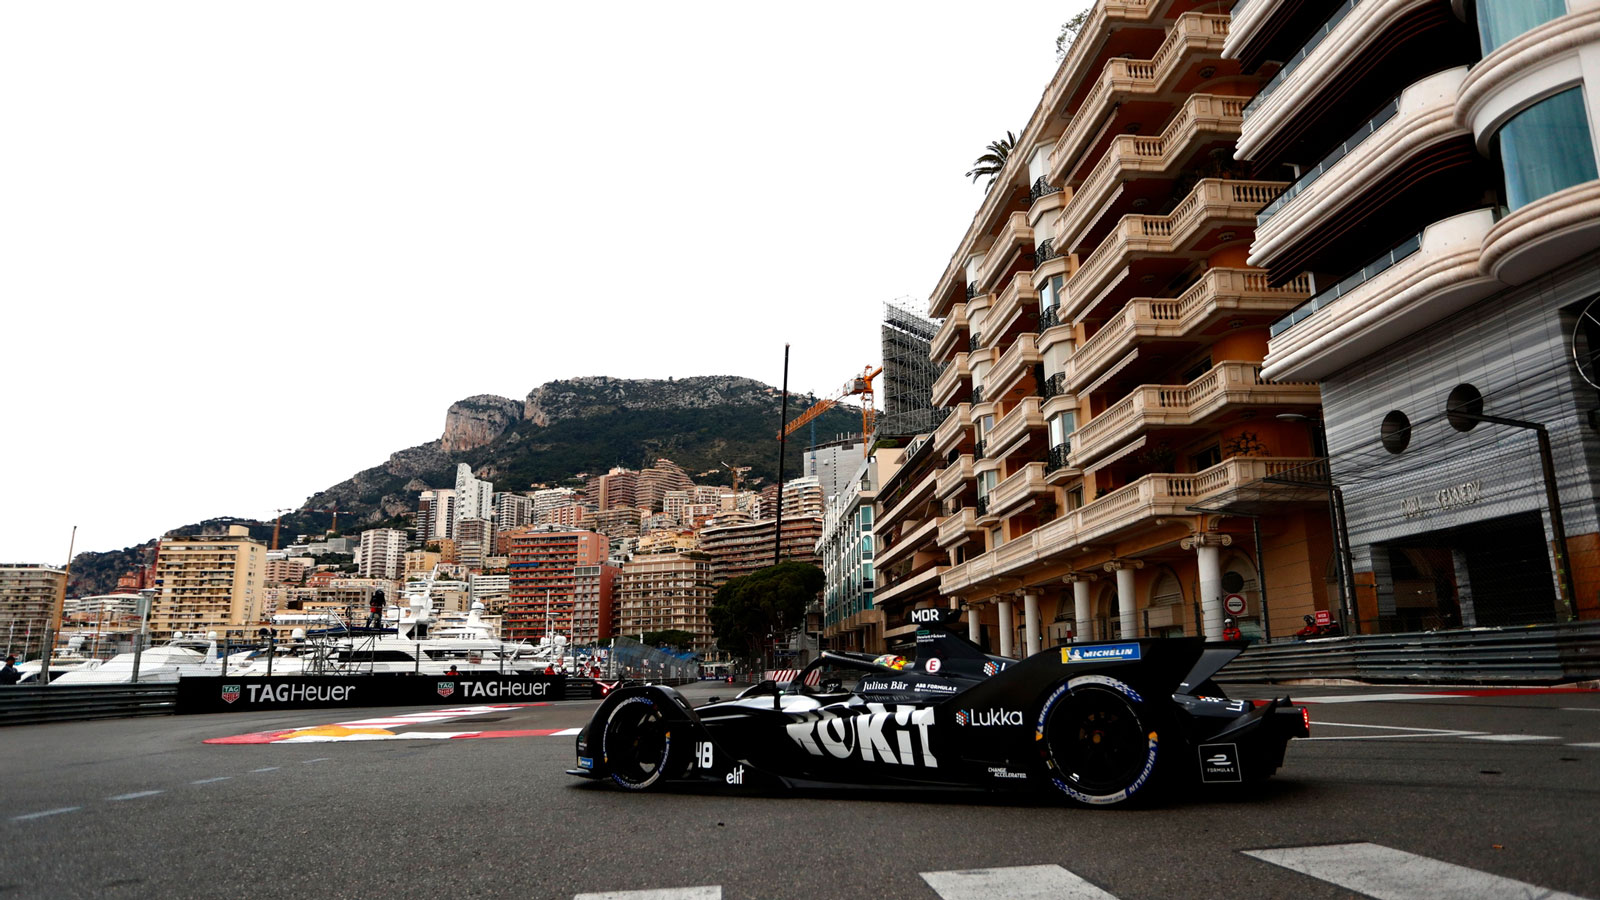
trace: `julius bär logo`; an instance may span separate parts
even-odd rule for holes
[[[455,687],[454,682],[440,682],[437,686],[437,692],[442,697],[450,697],[454,692]]]
[[[224,701],[231,704],[237,700],[241,694],[241,688],[239,684],[223,685],[221,691],[221,696]]]

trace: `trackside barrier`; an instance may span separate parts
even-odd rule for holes
[[[171,683],[151,684],[14,687],[0,687],[0,725],[17,725],[105,718],[172,714],[176,708],[177,686]]]
[[[1252,646],[1219,673],[1219,682],[1274,682],[1310,679],[1343,679],[1379,683],[1490,684],[1549,684],[1600,678],[1600,620],[1575,623],[1385,635],[1364,635]]]

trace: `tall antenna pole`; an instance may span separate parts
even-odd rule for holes
[[[780,425],[779,434],[779,454],[777,508],[775,528],[773,566],[781,563],[781,529],[783,521],[783,513],[782,506],[783,498],[788,396],[788,377],[790,345],[785,343]]]
[[[69,550],[62,587],[52,606],[52,617],[46,624],[40,672],[39,677],[42,684],[50,684],[50,667],[56,630],[63,616],[65,600],[71,573],[72,559],[75,548],[76,525],[74,524],[69,542]]]

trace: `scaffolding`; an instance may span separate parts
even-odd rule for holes
[[[882,329],[883,381],[883,411],[878,420],[875,433],[878,437],[911,436],[932,431],[943,420],[950,410],[933,407],[931,402],[932,386],[939,372],[930,358],[931,343],[942,322],[921,315],[910,310],[911,298],[900,298],[886,303]]]

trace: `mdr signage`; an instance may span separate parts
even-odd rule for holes
[[[367,707],[453,704],[463,702],[534,702],[565,699],[566,679],[562,676],[480,673],[435,676],[407,674],[259,677],[182,677],[178,683],[177,710],[179,714],[337,707]]]

